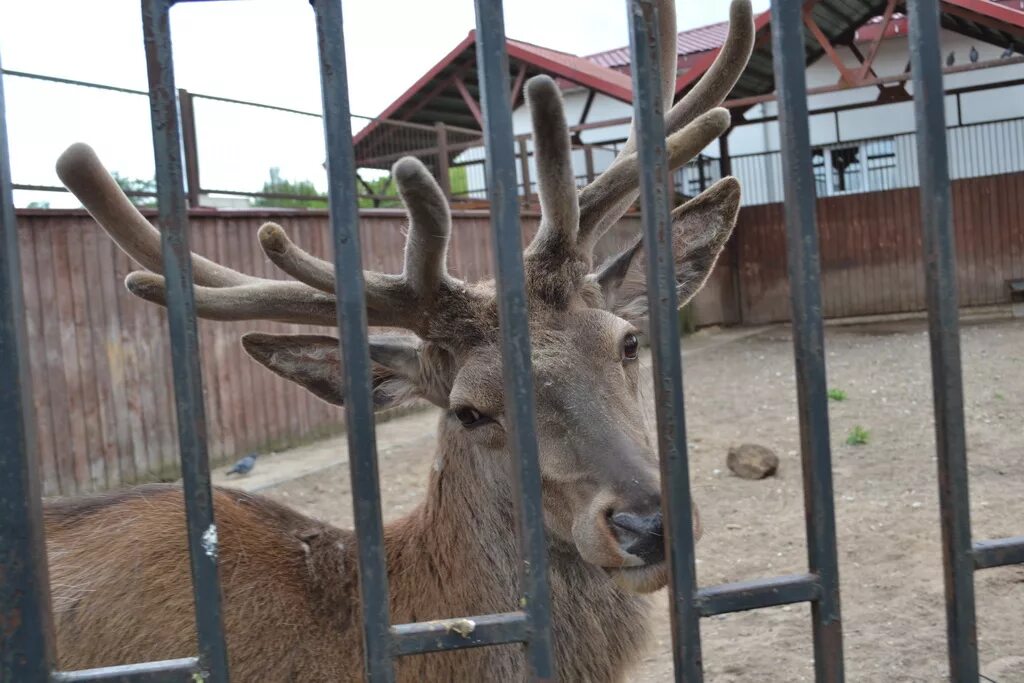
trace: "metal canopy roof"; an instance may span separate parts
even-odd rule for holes
[[[411,123],[422,130],[420,140],[437,121],[462,130],[454,131],[455,142],[470,140],[479,129],[479,112],[468,100],[477,102],[479,92],[475,56],[475,31],[471,33],[380,115],[379,119]],[[511,83],[521,86],[524,79],[545,72],[564,83],[579,85],[628,103],[632,97],[631,78],[622,69],[628,69],[628,50],[618,49],[583,57],[514,40],[507,40]],[[1024,12],[1015,9],[1018,0],[941,0],[941,26],[974,39],[1005,47],[1013,44],[1018,52],[1024,50]],[[808,0],[809,14],[830,45],[852,44],[859,29],[886,11],[889,0]],[[764,12],[755,18],[757,35],[751,60],[728,100],[770,95],[775,90],[770,35],[770,12]],[[355,136],[357,165],[384,168],[390,165],[379,159],[436,145],[402,143],[392,126],[376,120]],[[685,58],[689,67],[677,79],[677,98],[694,84],[715,59],[718,47],[694,53],[690,48]],[[825,50],[810,30],[804,29],[805,61],[810,64],[825,56]],[[698,29],[705,46],[724,39],[722,24]],[[692,41],[684,37],[693,31],[681,33],[676,45],[692,48]],[[905,0],[896,1],[895,12],[906,12]],[[512,95],[514,104],[522,98],[518,92]]]

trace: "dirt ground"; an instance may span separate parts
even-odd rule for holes
[[[828,327],[826,351],[829,388],[844,390],[847,400],[830,402],[847,681],[935,682],[946,680],[945,629],[928,339],[923,321]],[[706,530],[696,552],[701,586],[807,570],[792,347],[788,327],[773,327],[752,336],[710,332],[686,339],[685,373],[692,484]],[[979,539],[1024,534],[1024,321],[998,320],[964,325],[962,339],[974,538]],[[704,619],[701,639],[708,682],[784,682],[813,680],[809,606],[797,605]],[[265,459],[245,485],[338,525],[351,525],[351,506],[343,438]],[[983,673],[997,683],[1024,683],[1024,567],[985,570],[977,575],[978,637]],[[428,411],[382,424],[378,432],[385,518],[395,518],[412,508],[421,497],[431,459],[435,413]],[[769,446],[779,454],[782,464],[776,478],[753,482],[733,477],[724,465],[728,447],[748,441]],[[658,595],[653,642],[641,666],[630,678],[636,681],[671,681],[671,650],[665,591]],[[852,447],[844,442],[855,425],[869,431],[868,444]],[[305,472],[310,473],[289,482],[273,483]]]

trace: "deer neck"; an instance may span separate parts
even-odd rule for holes
[[[417,510],[389,527],[387,540],[393,621],[413,621],[518,610],[518,550],[515,526],[515,502],[505,464],[477,452],[459,427],[450,427],[442,417],[439,425],[437,458],[431,472],[426,498]],[[643,652],[647,632],[648,598],[621,590],[602,569],[584,562],[572,545],[549,539],[550,581],[556,654],[563,672],[577,672],[566,680],[617,680],[626,666]]]

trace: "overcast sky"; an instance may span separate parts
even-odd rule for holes
[[[304,0],[246,0],[181,4],[171,10],[177,86],[191,91],[315,111],[320,111],[319,79],[312,10]],[[138,0],[18,0],[0,2],[0,53],[4,68],[145,90],[147,85]],[[107,166],[129,176],[152,177],[152,154],[146,98],[4,77],[14,182],[30,184],[57,184],[52,162],[68,144],[80,139],[94,145]],[[473,0],[343,0],[352,113],[375,116],[464,38],[474,25]],[[280,166],[284,177],[307,178],[324,187],[322,136],[318,120],[202,101],[196,103],[203,187],[258,190],[272,165]],[[578,54],[587,54],[628,44],[625,0],[505,0],[507,36]],[[727,19],[728,0],[676,0],[680,30]],[[34,199],[48,199],[53,206],[69,206],[69,199],[22,192],[15,194],[19,207]],[[765,10],[768,0],[754,0],[755,10]]]

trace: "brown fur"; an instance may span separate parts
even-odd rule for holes
[[[48,503],[45,513],[60,667],[68,669],[189,656],[195,653],[193,603],[181,488],[153,484],[106,496]],[[354,536],[350,531],[333,528],[259,496],[217,488],[214,501],[219,537],[219,559],[232,680],[288,683],[361,680],[361,639]],[[392,623],[516,610],[515,545],[508,488],[469,468],[451,467],[433,471],[424,505],[386,528],[385,541],[389,570]],[[577,553],[560,542],[551,543],[551,584],[557,661],[562,681],[617,681],[642,652],[646,636],[647,598],[619,589],[600,568],[581,562]],[[396,660],[399,681],[520,681],[524,664],[519,646],[498,647],[415,656]],[[447,460],[474,462],[458,433],[442,435],[455,445]],[[587,596],[587,609],[581,609],[580,596]]]

